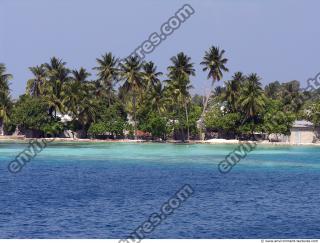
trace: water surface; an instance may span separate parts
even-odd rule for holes
[[[320,209],[319,205],[320,165],[320,147],[311,147],[259,146],[237,165],[229,174],[223,175],[218,172],[217,165],[229,153],[234,149],[235,145],[189,145],[155,144],[89,143],[53,143],[23,168],[21,172],[14,175],[8,172],[7,164],[26,148],[27,144],[11,143],[0,143],[0,238],[124,238],[156,211],[182,186],[187,183],[193,187],[195,192],[188,200],[150,234],[147,238],[320,238]]]

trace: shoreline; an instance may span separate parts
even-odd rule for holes
[[[142,143],[165,144],[196,144],[219,145],[227,145],[229,144],[234,145],[246,143],[257,143],[257,145],[278,146],[320,146],[320,143],[306,143],[294,144],[286,142],[270,142],[265,140],[261,141],[243,140],[239,140],[231,139],[233,140],[221,139],[199,140],[192,140],[184,142],[177,140],[157,141],[145,140],[137,139],[139,140],[127,139],[83,139],[75,138],[77,139],[69,138],[55,138],[53,142],[58,142],[81,143]],[[36,139],[44,139],[42,138],[28,138],[22,137],[0,136],[0,143],[3,142],[27,143],[31,140]]]

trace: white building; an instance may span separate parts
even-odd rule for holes
[[[291,129],[291,134],[289,137],[289,142],[292,144],[313,143],[315,143],[317,139],[314,127],[314,124],[308,121],[304,120],[299,120],[295,121]]]

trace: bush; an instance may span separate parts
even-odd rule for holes
[[[96,137],[96,136],[105,134],[107,132],[107,128],[105,123],[101,122],[97,122],[99,123],[92,123],[88,130],[88,133],[94,137]]]
[[[89,128],[88,133],[94,137],[95,137],[108,134],[108,135],[115,136],[123,136],[123,132],[125,128],[125,122],[116,120],[116,121],[105,122],[101,121],[100,122],[92,123],[90,127]]]
[[[46,125],[50,122],[50,117],[48,113],[49,107],[47,103],[43,99],[39,98],[32,98],[28,96],[21,96],[18,102],[14,106],[11,119],[12,119],[12,124],[19,127],[19,129],[27,129],[39,131],[43,132],[47,129]]]
[[[168,130],[167,123],[168,123],[167,119],[155,113],[152,113],[148,118],[148,119],[145,124],[140,127],[143,129],[143,130],[148,132],[151,133],[153,138],[161,138],[165,141]]]
[[[58,121],[52,121],[48,123],[44,125],[43,125],[41,129],[46,135],[55,136],[63,132],[64,128],[62,123]]]

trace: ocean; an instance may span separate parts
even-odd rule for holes
[[[229,173],[223,174],[219,172],[218,165],[237,145],[215,145],[195,144],[191,145],[169,144],[91,143],[70,143],[54,142],[50,144],[29,161],[18,173],[13,174],[8,171],[8,164],[26,148],[28,144],[1,142],[0,150],[0,238],[127,238],[153,214],[160,212],[164,205],[185,185],[192,187],[193,193],[183,201],[148,233],[144,232],[143,238],[320,238],[320,187],[320,147],[306,146],[259,146],[235,165]]]

